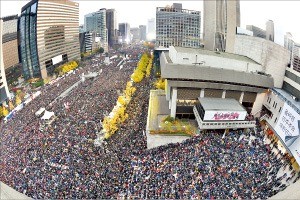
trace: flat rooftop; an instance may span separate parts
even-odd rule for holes
[[[216,110],[225,111],[246,111],[242,105],[236,100],[235,99],[217,98],[201,98],[199,97],[198,99],[200,103],[203,107],[205,111],[211,110],[218,111]]]
[[[174,47],[177,52],[180,53],[200,54],[206,55],[219,57],[224,58],[237,60],[246,62],[256,64],[260,64],[245,56],[236,54],[229,53],[223,52],[219,52],[207,50],[199,48],[192,48],[178,47]]]

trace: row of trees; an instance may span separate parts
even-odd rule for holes
[[[136,83],[142,81],[146,74],[147,78],[148,77],[150,76],[152,67],[153,57],[152,55],[148,53],[144,53],[141,58],[137,66],[137,67],[134,72],[131,76],[132,80]]]
[[[89,51],[84,53],[81,53],[81,58],[92,55],[96,53],[104,53],[104,48],[100,47],[101,48],[97,48],[97,49],[93,51]]]
[[[79,62],[77,61],[71,61],[67,63],[66,63],[59,67],[55,69],[55,72],[60,75],[63,75],[72,70],[76,69],[78,66]]]
[[[126,88],[123,92],[123,95],[119,96],[117,101],[117,105],[114,108],[110,114],[110,115],[105,117],[103,123],[104,138],[108,139],[110,137],[118,130],[119,125],[125,121],[128,117],[128,114],[124,111],[126,111],[126,108],[130,101],[132,96],[136,90],[136,88],[132,86],[132,82],[128,81],[130,82],[127,82]]]
[[[17,90],[16,95],[14,100],[15,101],[11,100],[8,102],[8,106],[7,107],[3,105],[0,108],[0,118],[6,117],[9,113],[11,111],[17,106],[20,104],[21,104],[22,100],[24,100],[25,94],[21,90]]]

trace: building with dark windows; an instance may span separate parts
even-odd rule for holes
[[[116,16],[117,14],[115,9],[107,9],[106,12],[106,24],[108,39],[108,45],[111,47],[115,44],[117,43],[118,30],[117,23],[117,18]]]
[[[103,8],[93,13],[90,13],[84,16],[84,26],[85,32],[92,32],[96,33],[96,37],[100,38],[100,43],[102,48],[103,47],[105,51],[108,51],[108,30],[106,24],[106,10],[107,9]]]
[[[17,28],[18,20],[18,15],[13,15],[11,16],[7,16],[2,18],[3,22],[2,40],[3,52],[3,57],[4,67],[8,84],[13,83],[11,82],[17,81],[18,77],[20,77],[22,73],[22,68],[19,61],[18,48]]]
[[[131,38],[131,42],[136,43],[134,42],[139,42],[140,40],[140,29],[136,27],[130,29]]]
[[[128,43],[126,44],[130,43],[131,38],[130,35],[130,24],[128,23],[119,23],[119,43]]]
[[[0,102],[2,105],[2,102],[6,101],[9,96],[9,92],[6,80],[5,70],[4,69],[3,54],[2,37],[0,37],[0,46],[1,44],[0,53]],[[0,20],[0,35],[2,35],[3,26],[3,22],[1,18]]]
[[[172,46],[189,47],[200,48],[200,33],[201,15],[200,11],[196,11],[192,10],[182,9],[182,4],[175,3],[171,6],[163,7],[156,7],[156,45],[157,47],[161,46],[166,47]]]
[[[78,31],[79,23],[79,4],[68,0],[61,1],[41,0],[33,0],[22,7],[21,14],[18,21],[19,41],[19,56],[22,64],[24,77],[26,79],[34,77],[39,77],[44,78],[53,73],[56,67],[65,62],[72,60],[80,59],[79,30]]]

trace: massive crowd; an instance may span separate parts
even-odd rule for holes
[[[126,110],[129,117],[116,133],[104,143],[103,147],[95,147],[92,140],[96,138],[96,130],[101,130],[101,121],[112,109],[116,102],[120,92],[124,89],[137,62],[123,62],[121,67],[117,66],[122,58],[116,58],[108,65],[101,64],[104,58],[96,56],[84,62],[83,67],[60,79],[54,84],[45,86],[41,91],[41,95],[28,104],[6,123],[0,122],[1,133],[0,180],[32,198],[72,199],[79,198],[92,199],[99,198],[103,199],[124,197],[141,198],[170,198],[174,199],[199,198],[266,198],[273,195],[284,188],[299,175],[293,171],[283,175],[277,172],[290,165],[286,161],[271,153],[271,147],[265,145],[259,129],[257,135],[254,131],[244,132],[236,131],[225,135],[215,132],[207,132],[177,144],[171,144],[153,149],[147,151],[145,132],[149,94],[153,77],[147,78],[136,85],[137,90]],[[55,120],[49,125],[44,126],[41,120],[34,114],[41,106],[55,113]],[[81,79],[81,73],[100,72],[99,76],[81,82],[65,98],[56,98],[63,92]],[[135,61],[143,48],[129,48],[123,50]],[[64,107],[67,102],[70,108]],[[117,54],[113,51],[110,56]]]

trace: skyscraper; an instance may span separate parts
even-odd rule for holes
[[[253,32],[253,36],[256,37],[264,38],[265,40],[266,36],[266,31],[256,26],[252,25],[246,25],[246,29]]]
[[[18,19],[18,15],[10,15],[12,16],[7,16],[2,18],[3,22],[2,40],[3,52],[3,59],[7,82],[10,82],[15,80],[21,75],[22,71],[22,69],[19,62],[18,45],[17,30]]]
[[[9,99],[9,93],[7,84],[6,79],[4,67],[3,56],[2,40],[2,36],[3,22],[1,18],[0,20],[0,46],[1,44],[0,53],[0,103],[1,103],[7,99],[8,97]]]
[[[119,31],[120,41],[118,42],[123,43],[128,43],[126,44],[130,43],[130,24],[128,23],[119,23]]]
[[[214,50],[218,49],[220,51],[225,51],[233,53],[234,49],[235,36],[236,32],[236,27],[240,25],[240,4],[239,0],[207,0],[203,1],[204,5],[204,30],[203,34],[204,42],[204,48],[210,50]]]
[[[292,34],[289,32],[287,32],[284,36],[284,47],[290,51],[291,52],[293,48],[294,43]]]
[[[151,41],[155,39],[155,26],[156,28],[155,23],[155,18],[152,18],[148,20],[147,28],[147,32],[146,39],[149,41]]]
[[[146,41],[146,26],[144,25],[139,25],[140,33],[140,40],[142,41]]]
[[[272,20],[268,20],[266,23],[266,39],[274,42],[274,22]]]
[[[88,32],[95,32],[98,38],[99,36],[100,38],[100,42],[105,51],[107,51],[108,41],[108,37],[107,39],[108,33],[108,31],[106,25],[106,10],[107,9],[103,8],[98,11],[91,13],[88,14],[84,16],[84,23],[85,31]]]
[[[192,10],[182,9],[182,4],[176,3],[171,6],[163,7],[156,7],[156,46],[162,46],[167,47],[171,46],[188,47],[192,47],[196,48],[200,47],[200,33],[201,15],[200,11],[196,11]]]
[[[68,0],[61,1],[43,0],[32,0],[24,6],[22,8],[18,24],[19,38],[19,48],[21,61],[22,63],[24,78],[27,79],[34,77],[39,77],[44,78],[53,72],[55,67],[59,65],[60,63],[76,59],[80,59],[79,30],[78,31],[79,23],[79,4]]]
[[[117,41],[117,28],[118,30],[117,23],[116,10],[114,9],[107,9],[106,12],[106,25],[108,32],[108,44],[109,46],[113,46]]]

